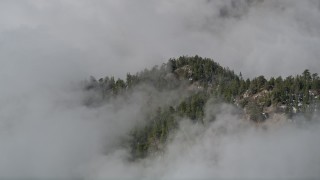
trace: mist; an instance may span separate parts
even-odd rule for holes
[[[6,62],[14,60],[26,62],[28,58],[41,60],[51,58],[50,62],[71,62],[87,74],[98,76],[112,75],[123,76],[127,72],[133,72],[162,63],[172,57],[183,55],[199,55],[211,58],[223,65],[240,72],[247,77],[251,77],[259,75],[271,76],[299,74],[306,69],[317,72],[319,71],[319,22],[319,1],[315,0],[302,1],[294,0],[276,0],[266,1],[256,0],[252,1],[242,0],[185,1],[177,0],[149,1],[141,0],[130,2],[125,0],[115,1],[89,1],[85,0],[51,1],[28,0],[23,2],[8,0],[1,1],[0,29],[1,35],[1,59]]]
[[[151,157],[139,162],[128,162],[129,151],[120,145],[122,140],[128,138],[128,132],[138,123],[142,123],[141,111],[145,104],[145,93],[156,90],[146,87],[133,92],[129,99],[120,97],[97,107],[87,107],[84,101],[94,95],[83,91],[81,83],[91,75],[98,77],[112,75],[124,78],[127,72],[133,73],[166,62],[169,58],[184,55],[199,55],[211,58],[248,78],[260,75],[268,77],[300,74],[306,69],[315,72],[320,72],[320,0],[278,0],[258,1],[238,0],[201,0],[197,1],[169,0],[158,1],[152,0],[129,1],[125,0],[67,0],[48,1],[34,0],[1,0],[0,5],[0,154],[0,177],[7,178],[141,178],[157,177],[161,179],[186,178],[262,178],[318,178],[320,166],[319,151],[319,115],[314,115],[312,122],[307,124],[302,118],[295,119],[296,124],[263,128],[256,128],[233,113],[234,109],[224,104],[214,108],[208,103],[206,117],[209,121],[211,112],[218,114],[216,121],[205,127],[192,125],[188,120],[182,121],[177,132],[173,134],[166,147],[165,153],[158,157]],[[161,100],[168,95],[154,92],[157,96],[154,101]],[[169,97],[175,97],[179,92],[170,92]]]
[[[320,144],[317,139],[319,135],[319,119],[314,119],[308,124],[304,124],[307,120],[299,119],[300,123],[290,124],[289,123],[260,127],[255,127],[247,121],[242,120],[239,116],[235,114],[236,109],[229,105],[222,104],[213,106],[208,103],[207,108],[216,112],[216,121],[208,126],[195,125],[189,120],[182,121],[179,126],[179,130],[174,135],[169,142],[165,151],[161,156],[151,157],[142,161],[133,163],[129,163],[125,160],[128,155],[125,150],[119,150],[100,159],[92,164],[89,173],[89,179],[121,178],[140,179],[148,179],[152,178],[161,179],[205,179],[209,178],[222,179],[299,179],[303,178],[310,179],[317,179],[320,175],[318,170],[320,165],[320,160],[318,157],[318,152]],[[206,118],[210,118],[209,114]]]

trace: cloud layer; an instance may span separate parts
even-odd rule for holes
[[[83,99],[92,95],[82,92],[79,83],[91,75],[98,77],[109,75],[124,77],[127,72],[135,72],[164,62],[169,58],[184,55],[200,55],[212,58],[221,64],[242,73],[246,78],[262,74],[268,76],[286,75],[300,73],[307,68],[314,72],[320,72],[320,21],[320,2],[315,0],[267,0],[199,0],[195,1],[173,0],[140,0],[136,1],[122,0],[59,0],[53,1],[31,0],[1,0],[0,5],[0,154],[0,177],[118,177],[124,175],[128,177],[151,177],[157,174],[159,178],[184,177],[232,177],[237,176],[254,177],[272,174],[276,177],[320,177],[315,168],[319,167],[319,160],[315,158],[319,148],[316,140],[318,125],[306,130],[294,128],[276,131],[270,134],[245,128],[243,132],[236,132],[217,138],[212,129],[219,127],[219,123],[204,129],[197,127],[193,128],[186,122],[180,126],[189,130],[194,139],[190,141],[185,139],[185,130],[178,131],[162,160],[148,159],[138,164],[130,164],[124,160],[127,155],[125,150],[115,148],[121,138],[125,138],[127,133],[140,119],[139,114],[143,105],[143,91],[137,92],[127,100],[121,98],[97,108],[84,107]],[[224,120],[238,121],[229,112],[221,114],[222,127],[231,128],[235,125],[228,126]],[[253,174],[248,174],[251,167],[257,168]],[[259,156],[261,151],[267,157]],[[251,160],[251,155],[258,157]]]
[[[320,160],[318,157],[318,152],[320,145],[317,139],[319,135],[319,119],[313,119],[313,123],[303,125],[289,124],[274,126],[274,125],[256,128],[232,113],[234,111],[233,107],[226,105],[216,106],[215,107],[209,106],[207,108],[212,110],[218,107],[217,118],[215,122],[206,127],[194,125],[188,120],[180,122],[179,129],[167,146],[165,153],[159,156],[134,163],[128,163],[125,159],[127,155],[124,151],[119,151],[105,156],[94,163],[91,167],[89,178],[98,178],[103,179],[113,177],[117,177],[135,179],[148,179],[156,177],[156,179],[213,179],[211,178],[221,179],[315,179],[319,177]],[[304,123],[304,120],[300,119],[298,120]]]
[[[142,0],[132,2],[124,0],[114,1],[85,0],[51,1],[28,0],[23,2],[8,0],[3,0],[1,4],[0,34],[1,42],[1,61],[10,61],[14,60],[27,64],[28,59],[36,59],[40,61],[61,62],[61,66],[69,62],[84,73],[102,76],[107,74],[121,76],[127,72],[133,72],[157,64],[161,64],[169,58],[184,55],[199,55],[213,58],[223,65],[242,72],[245,76],[250,77],[262,74],[269,76],[286,75],[300,73],[306,68],[319,72],[319,50],[320,24],[318,20],[320,18],[319,1],[313,0],[306,1],[290,0],[273,0],[269,1],[257,0],[250,1],[246,0],[183,1],[179,0],[148,1]]]

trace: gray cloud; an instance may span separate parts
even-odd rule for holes
[[[58,51],[67,51],[72,57],[68,59],[85,66],[83,70],[98,76],[109,74],[115,74],[122,77],[127,71],[134,72],[153,65],[165,62],[168,58],[183,55],[192,55],[197,54],[213,58],[222,64],[238,71],[249,77],[262,74],[269,76],[274,75],[286,75],[300,73],[306,68],[319,72],[319,25],[319,1],[303,1],[281,0],[263,1],[259,0],[253,1],[242,0],[238,1],[231,0],[223,1],[219,0],[211,1],[183,1],[179,0],[169,1],[142,1],[130,2],[125,0],[115,1],[88,1],[84,0],[76,1],[47,1],[29,0],[24,2],[16,1],[1,1],[1,38],[2,44],[14,43],[21,44],[26,37],[34,36],[35,40],[41,40],[41,45],[30,39],[30,46],[15,49],[16,54],[22,51],[27,51],[32,55],[39,53],[39,49],[47,57],[53,51],[57,51],[55,61],[65,61],[66,55]],[[21,61],[28,57],[22,56],[17,56]],[[1,51],[9,51],[2,47]],[[55,47],[49,46],[56,43]]]
[[[288,134],[276,131],[275,136],[257,132],[246,131],[240,135],[242,141],[237,141],[233,134],[225,136],[227,144],[218,145],[225,151],[219,149],[211,154],[214,149],[211,145],[206,146],[212,136],[210,128],[205,130],[203,135],[197,135],[189,151],[183,151],[182,156],[174,156],[181,148],[188,145],[188,141],[179,139],[179,132],[168,148],[168,152],[162,160],[147,160],[138,164],[129,164],[124,160],[127,155],[126,151],[111,148],[139,121],[140,108],[143,104],[141,92],[138,92],[126,101],[120,99],[97,108],[89,108],[83,105],[83,98],[89,95],[79,90],[79,83],[91,75],[102,77],[106,75],[125,76],[126,72],[135,72],[157,64],[161,64],[171,57],[197,54],[215,59],[219,63],[241,72],[246,78],[261,74],[268,76],[286,75],[300,73],[307,68],[314,72],[319,72],[320,22],[320,1],[276,0],[265,1],[231,0],[204,0],[194,1],[172,0],[140,0],[136,1],[118,0],[101,1],[97,0],[61,0],[53,1],[31,0],[1,0],[0,5],[0,135],[0,176],[7,177],[94,177],[121,176],[124,170],[134,177],[157,175],[162,178],[179,177],[186,175],[204,177],[225,175],[226,167],[233,167],[230,176],[249,171],[240,171],[239,163],[232,164],[234,149],[239,148],[244,155],[238,157],[240,162],[246,160],[252,147],[263,141],[267,141],[266,148],[254,148],[252,153],[280,151],[275,157],[287,156],[290,166],[284,161],[271,161],[266,156],[266,165],[260,164],[264,159],[251,160],[244,168],[264,166],[283,177],[294,169],[293,175],[297,177],[309,174],[317,176],[313,169],[299,169],[302,165],[318,167],[319,161],[312,158],[319,146],[312,143],[317,135],[315,130],[305,131],[298,129],[288,130]],[[271,166],[275,162],[288,168],[281,172]],[[213,165],[203,159],[209,158],[214,160],[216,156],[224,157]],[[243,177],[253,177],[265,174],[259,168],[256,175],[244,174]],[[183,163],[191,164],[196,160],[197,170],[183,165]],[[309,146],[310,153],[301,155],[305,150],[302,146]],[[204,154],[198,158],[185,158],[199,153]],[[215,171],[209,173],[209,168],[221,169],[221,174]],[[284,144],[298,151],[285,149]],[[220,119],[234,119],[234,117],[224,117]],[[295,166],[299,159],[301,166]],[[223,137],[217,142],[224,143]],[[251,134],[258,136],[252,139]],[[190,128],[186,122],[185,128]],[[167,166],[177,170],[170,170]]]
[[[319,118],[313,119],[313,123],[301,125],[297,124],[268,125],[265,127],[256,127],[246,121],[241,120],[237,115],[233,115],[233,107],[226,105],[217,106],[213,107],[209,105],[206,110],[218,109],[215,122],[205,127],[201,125],[195,125],[187,120],[180,123],[179,129],[168,144],[165,153],[159,156],[135,163],[129,163],[125,161],[127,155],[125,151],[120,150],[112,154],[102,157],[91,165],[91,169],[89,175],[89,179],[94,178],[99,178],[101,179],[113,177],[149,179],[155,177],[158,179],[187,179],[191,178],[202,179],[212,178],[231,179],[259,179],[263,178],[270,179],[301,179],[305,178],[315,179],[320,176],[319,171],[320,161],[317,155],[320,145],[317,140],[319,135]],[[302,118],[298,121],[304,121]],[[121,172],[128,172],[124,174]]]

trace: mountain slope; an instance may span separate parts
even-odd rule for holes
[[[176,59],[172,59],[160,66],[156,66],[149,70],[147,69],[134,75],[128,74],[126,80],[119,79],[115,80],[114,77],[107,77],[96,80],[93,76],[86,84],[85,89],[97,95],[95,98],[88,99],[84,102],[89,106],[93,106],[110,101],[115,98],[130,96],[134,92],[144,92],[143,97],[145,104],[141,111],[145,123],[136,126],[131,132],[127,145],[130,149],[133,160],[145,157],[152,154],[156,154],[164,150],[165,145],[169,137],[178,127],[179,121],[186,118],[195,123],[200,123],[204,125],[215,120],[214,116],[209,119],[204,119],[206,104],[210,101],[211,104],[228,103],[233,105],[238,109],[237,113],[243,118],[258,123],[266,122],[273,117],[281,115],[289,119],[298,114],[302,114],[307,117],[319,109],[320,79],[317,73],[312,74],[306,69],[301,75],[291,76],[284,78],[280,77],[267,79],[263,76],[244,80],[241,74],[237,75],[231,70],[222,66],[210,59],[197,56],[191,57],[183,56]]]

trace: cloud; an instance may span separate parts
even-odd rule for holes
[[[26,93],[22,90],[20,95],[11,95],[11,97],[2,98],[1,110],[0,139],[0,157],[1,161],[0,166],[0,173],[2,178],[51,178],[49,177],[63,178],[80,177],[81,173],[78,169],[96,156],[107,152],[112,149],[113,145],[119,143],[121,139],[126,138],[128,131],[138,122],[140,109],[139,103],[141,98],[137,94],[125,103],[120,99],[116,100],[111,104],[107,104],[98,108],[91,108],[83,105],[84,95],[79,86],[61,90],[58,88],[47,89],[44,87],[37,87],[34,93]],[[115,111],[116,105],[119,109]]]
[[[245,76],[250,77],[262,74],[267,76],[297,74],[308,68],[315,72],[319,71],[319,52],[317,48],[319,44],[319,2],[310,0],[302,2],[289,0],[281,1],[276,0],[268,1],[257,0],[253,1],[242,0],[238,1],[231,0],[223,1],[219,0],[211,1],[183,1],[179,0],[149,1],[140,0],[136,2],[122,0],[118,1],[89,1],[85,0],[51,1],[28,0],[23,2],[6,0],[1,2],[1,23],[0,36],[3,44],[13,43],[20,44],[28,37],[33,36],[29,46],[13,50],[17,55],[22,51],[28,51],[32,56],[40,51],[47,57],[52,56],[51,52],[56,51],[54,61],[65,61],[66,54],[62,52],[68,52],[68,60],[84,66],[84,72],[98,76],[111,75],[123,76],[127,72],[134,72],[156,64],[161,64],[171,57],[197,54],[213,58],[222,64],[238,71],[242,71]],[[28,57],[20,55],[16,57],[21,61]],[[9,51],[6,46],[0,49],[5,52]],[[4,59],[12,58],[7,54]],[[37,40],[43,42],[38,45]]]
[[[241,72],[246,78],[261,74],[268,76],[286,75],[300,73],[307,68],[314,72],[319,72],[320,64],[318,51],[320,34],[319,27],[320,5],[319,1],[278,0],[262,1],[206,0],[194,1],[172,0],[139,0],[134,2],[126,0],[61,0],[53,1],[31,0],[20,1],[14,0],[1,0],[0,5],[0,139],[0,175],[4,177],[118,177],[123,170],[134,177],[157,175],[162,178],[179,177],[185,175],[197,177],[224,176],[232,167],[230,176],[249,171],[249,167],[262,167],[253,174],[243,174],[244,178],[264,175],[263,167],[270,168],[270,172],[277,172],[280,178],[290,173],[295,177],[311,174],[319,176],[314,170],[319,164],[314,155],[319,146],[316,142],[317,130],[300,130],[276,131],[274,135],[247,129],[243,132],[237,132],[241,141],[232,133],[217,139],[218,149],[213,148],[210,140],[216,137],[209,129],[214,129],[217,123],[206,129],[191,126],[186,122],[181,127],[189,128],[194,139],[190,144],[183,139],[182,129],[173,140],[163,158],[158,160],[150,159],[136,164],[125,161],[127,154],[126,150],[115,148],[128,131],[141,119],[139,114],[143,105],[143,92],[138,92],[127,100],[119,99],[96,108],[84,107],[83,100],[89,95],[82,92],[79,83],[91,75],[102,77],[110,75],[123,78],[128,71],[134,73],[147,67],[161,64],[171,57],[197,54],[212,58],[221,64]],[[239,162],[246,161],[251,152],[258,157],[247,162],[248,167],[232,161],[237,157]],[[265,154],[280,152],[274,156],[278,161],[269,156],[263,157],[258,156],[260,151]],[[236,119],[229,113],[225,113],[221,119]],[[262,141],[266,141],[266,148],[254,147]],[[243,156],[233,157],[238,147]],[[284,172],[278,172],[279,165],[287,166]],[[217,158],[218,165],[207,160]],[[280,163],[272,168],[273,162]],[[297,150],[287,149],[287,146]],[[190,147],[186,150],[180,147]],[[267,164],[261,164],[265,159]],[[220,172],[211,170],[217,168]]]
[[[283,179],[319,178],[319,174],[320,160],[317,155],[320,145],[316,138],[319,136],[319,119],[315,118],[310,122],[304,125],[288,123],[279,125],[254,126],[247,121],[240,119],[238,115],[233,114],[235,108],[228,105],[216,105],[213,107],[209,105],[206,110],[217,109],[216,114],[216,120],[205,127],[201,125],[195,125],[190,120],[180,121],[179,129],[173,136],[167,145],[165,152],[161,155],[149,158],[139,162],[129,163],[126,160],[127,155],[125,151],[120,150],[101,158],[93,163],[88,179],[94,178],[103,179],[112,177],[136,179],[148,179],[156,177],[156,179],[187,179],[191,178],[200,179],[214,178],[229,179],[262,179],[260,178],[272,179],[285,178]]]

